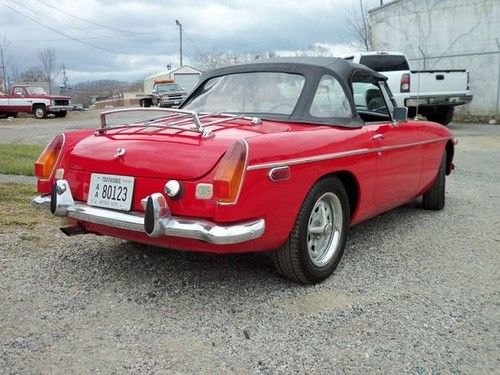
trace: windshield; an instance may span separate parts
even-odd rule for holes
[[[156,86],[156,90],[159,92],[174,92],[183,91],[183,90],[178,84],[174,83],[171,83],[167,84],[157,84]]]
[[[46,91],[41,87],[27,87],[27,90],[30,95],[47,95]]]
[[[290,115],[295,107],[305,82],[305,78],[301,75],[278,72],[251,72],[245,73],[231,74],[210,79],[204,84],[199,92],[184,105],[183,109],[194,110],[198,112],[207,112],[246,113],[257,114],[261,113]]]

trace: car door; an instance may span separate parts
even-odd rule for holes
[[[20,86],[14,88],[12,92],[12,96],[9,102],[12,112],[31,112],[32,106],[32,100],[29,96],[25,88]]]
[[[413,198],[418,193],[421,168],[421,151],[420,136],[412,121],[407,121],[396,123],[392,121],[392,112],[394,108],[394,101],[384,81],[353,83],[357,110],[360,116],[365,120],[366,126],[373,143],[373,150],[377,153],[375,193],[374,202],[380,211],[387,210]]]

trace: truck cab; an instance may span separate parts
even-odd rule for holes
[[[173,80],[169,79],[163,80],[157,80],[154,82],[153,89],[151,95],[141,96],[140,102],[140,106],[143,107],[157,106],[167,108],[176,107],[180,105],[184,100],[187,96],[187,90],[186,90]]]

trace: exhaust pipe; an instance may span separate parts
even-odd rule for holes
[[[62,227],[60,229],[65,235],[69,236],[73,236],[82,234],[86,234],[88,233],[85,229],[85,228],[79,225],[74,225],[76,226]]]

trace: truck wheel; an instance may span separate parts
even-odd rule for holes
[[[431,188],[428,192],[423,195],[422,205],[424,209],[435,210],[441,210],[444,208],[445,204],[446,167],[447,159],[447,154],[446,149],[443,154],[442,158],[436,178]]]
[[[318,283],[330,276],[337,266],[343,254],[348,233],[350,218],[349,204],[347,194],[343,185],[337,177],[331,177],[321,180],[313,186],[305,198],[291,232],[286,242],[279,248],[272,253],[272,260],[278,272],[283,276],[295,282],[307,284]]]
[[[416,111],[416,107],[408,107],[408,119],[414,119],[417,113]]]
[[[384,101],[382,97],[378,96],[376,96],[369,101],[367,105],[368,110],[374,112],[378,113],[382,113],[387,112],[387,108]]]
[[[67,111],[58,111],[60,112],[56,112],[54,113],[55,117],[62,118],[66,117],[67,115]]]
[[[437,108],[435,112],[432,114],[427,115],[427,120],[439,123],[443,125],[448,125],[451,121],[453,117],[454,113],[454,107],[445,107],[443,108]]]
[[[43,105],[39,105],[34,107],[33,112],[36,118],[39,119],[43,119],[47,118],[48,113],[47,112],[46,107]]]
[[[142,99],[140,102],[140,106],[143,107],[150,107],[151,105],[151,101],[146,99]]]

